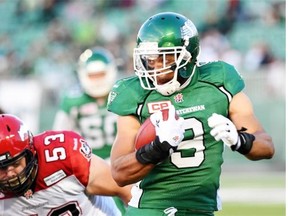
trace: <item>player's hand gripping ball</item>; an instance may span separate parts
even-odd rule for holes
[[[155,127],[151,121],[150,117],[149,116],[143,123],[139,129],[135,140],[135,146],[136,150],[137,150],[143,146],[148,144],[155,140],[156,136],[156,132]],[[169,113],[169,109],[163,109],[162,111],[161,109],[163,120],[164,121],[166,121],[168,118]],[[175,119],[179,119],[179,117],[175,111]]]

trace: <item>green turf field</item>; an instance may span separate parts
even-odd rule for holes
[[[223,207],[222,211],[217,212],[216,211],[215,216],[285,216],[285,204],[259,204],[239,203],[223,203]]]
[[[222,199],[222,210],[218,212],[215,212],[215,216],[285,216],[285,173],[274,172],[250,173],[245,172],[235,173],[226,173],[222,173],[221,190],[226,191]]]

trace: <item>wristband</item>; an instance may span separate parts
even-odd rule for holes
[[[172,146],[167,142],[165,141],[161,143],[158,136],[157,136],[154,141],[151,142],[151,143],[144,146],[140,148],[136,151],[136,159],[142,164],[149,164],[151,163],[156,165],[157,164],[160,162],[161,162],[167,158],[173,150]]]
[[[239,140],[237,144],[230,147],[233,151],[237,151],[242,154],[244,155],[248,154],[251,150],[253,145],[253,141],[255,140],[255,136],[252,134],[251,134],[241,131],[238,132],[239,136]]]

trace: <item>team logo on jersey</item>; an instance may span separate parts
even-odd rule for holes
[[[199,105],[191,107],[178,110],[177,109],[177,114],[182,114],[180,115],[184,114],[191,113],[204,110],[206,109],[205,106],[206,105]]]
[[[30,189],[28,189],[24,194],[23,196],[27,199],[29,199],[33,197],[33,191]]]
[[[80,140],[81,145],[80,149],[80,153],[89,161],[91,159],[92,151],[90,147],[85,140],[81,139]]]
[[[183,102],[183,94],[181,93],[179,93],[175,95],[174,98],[175,102],[178,103]]]
[[[156,102],[152,102],[147,104],[148,108],[148,112],[151,114],[161,110],[169,108],[170,105],[172,105],[171,101],[158,101]]]
[[[109,94],[108,98],[108,102],[106,103],[111,104],[112,103],[115,98],[116,98],[117,94],[116,92],[111,91]]]

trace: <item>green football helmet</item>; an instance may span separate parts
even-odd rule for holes
[[[135,74],[139,77],[142,88],[149,90],[156,90],[163,95],[170,95],[186,87],[190,82],[196,67],[195,67],[199,53],[199,37],[197,29],[193,23],[183,15],[171,12],[162,12],[164,13],[159,13],[149,18],[141,27],[137,36],[137,45],[133,53],[133,61]],[[157,82],[157,77],[171,72],[174,71],[174,75],[172,79],[164,84]],[[157,59],[162,61],[162,68],[156,68],[149,64]],[[167,61],[169,57],[171,60],[171,54],[174,59],[172,63]]]
[[[78,77],[82,87],[87,94],[93,97],[100,97],[108,95],[108,94],[116,80],[117,74],[117,67],[114,58],[110,52],[106,49],[99,47],[94,48],[85,50],[80,56],[79,58]]]

